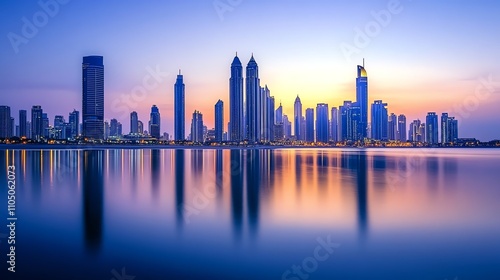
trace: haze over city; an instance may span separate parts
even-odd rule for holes
[[[152,104],[159,106],[162,119],[162,131],[173,133],[173,92],[177,73],[181,68],[186,86],[186,130],[189,130],[190,114],[196,110],[202,111],[206,126],[214,127],[214,105],[219,98],[225,102],[225,121],[229,120],[229,87],[230,65],[236,52],[245,67],[253,53],[258,64],[261,86],[268,86],[278,105],[281,100],[285,114],[293,117],[293,103],[296,96],[300,96],[304,108],[315,108],[317,103],[328,103],[330,107],[342,105],[343,100],[355,100],[356,67],[365,58],[369,81],[369,105],[375,100],[387,101],[389,113],[405,114],[409,122],[417,118],[424,120],[427,112],[448,112],[459,119],[461,137],[474,137],[485,141],[500,138],[500,115],[496,112],[500,98],[498,89],[500,68],[497,64],[500,39],[492,35],[492,28],[500,25],[495,11],[499,4],[492,1],[482,5],[461,1],[450,4],[427,1],[360,1],[341,3],[298,1],[294,2],[234,1],[231,5],[225,1],[197,1],[140,3],[111,1],[89,5],[82,1],[73,0],[58,6],[58,10],[23,43],[14,44],[8,34],[23,36],[24,16],[30,23],[43,8],[37,3],[2,2],[1,9],[4,13],[0,30],[5,36],[0,45],[4,66],[1,70],[2,104],[10,106],[13,113],[21,109],[29,110],[33,105],[41,105],[51,121],[58,114],[67,115],[74,108],[81,111],[81,58],[87,55],[103,55],[105,68],[105,120],[116,118],[124,125],[124,131],[129,131],[129,114],[122,114],[115,105],[125,96],[130,95],[135,87],[143,85],[143,79],[153,72],[161,73],[143,101],[132,103],[129,112],[137,111],[140,119],[147,122]],[[489,93],[485,99],[472,99],[478,90]]]

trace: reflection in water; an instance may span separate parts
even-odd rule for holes
[[[235,237],[239,239],[242,233],[243,211],[243,177],[242,154],[242,150],[230,150],[231,167],[230,172],[231,180],[230,178],[231,186],[231,207],[233,230]]]
[[[183,225],[184,221],[183,213],[184,201],[184,190],[185,178],[184,180],[185,166],[184,162],[185,160],[185,151],[182,149],[178,149],[174,151],[175,159],[175,195],[176,215],[176,219],[177,227],[179,228]]]
[[[152,190],[152,194],[153,198],[158,199],[159,190],[160,186],[160,176],[161,170],[160,166],[161,158],[160,150],[158,149],[154,149],[152,150],[151,151],[151,170]]]
[[[358,224],[360,237],[364,239],[367,236],[369,224],[368,219],[368,210],[367,177],[367,157],[364,152],[360,152],[357,156],[356,180],[357,194],[358,221]]]
[[[197,178],[201,177],[202,176],[203,168],[203,150],[199,149],[197,150],[192,150],[190,151],[191,155],[191,159],[192,171]]]
[[[85,231],[84,233],[87,249],[92,252],[100,251],[102,237],[103,213],[103,176],[104,152],[97,150],[88,150],[83,152],[83,204],[84,226]]]
[[[261,175],[260,171],[261,166],[267,166],[266,162],[261,161],[260,150],[247,150],[246,168],[247,173],[246,176],[247,180],[246,191],[247,200],[248,220],[249,227],[250,233],[254,237],[258,230],[259,216],[259,194]]]
[[[216,151],[215,160],[215,177],[216,183],[215,181],[216,186],[217,196],[218,199],[222,199],[223,181],[223,155],[222,150],[218,150]]]
[[[426,171],[427,179],[427,186],[430,190],[434,190],[435,192],[438,188],[439,180],[439,162],[438,158],[433,156],[434,157],[427,157],[426,160],[426,165],[427,173]]]

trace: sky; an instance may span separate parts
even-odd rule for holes
[[[105,119],[117,118],[122,124],[124,132],[129,133],[129,113],[135,110],[146,125],[152,104],[159,106],[163,132],[173,133],[173,89],[177,73],[181,69],[186,87],[186,132],[189,128],[193,110],[202,111],[206,127],[214,128],[214,105],[220,99],[224,101],[225,123],[229,121],[229,85],[230,65],[236,52],[245,67],[253,53],[258,64],[261,85],[268,85],[278,105],[281,100],[285,114],[292,116],[295,97],[299,94],[304,108],[315,108],[319,102],[338,107],[345,100],[355,100],[356,65],[362,64],[364,57],[369,79],[369,101],[382,100],[387,103],[389,113],[406,114],[408,123],[415,119],[425,120],[426,112],[447,112],[459,119],[459,137],[475,137],[484,141],[500,138],[500,65],[500,39],[498,35],[500,1],[445,1],[417,0],[328,1],[198,0],[172,1],[124,1],[42,0],[38,1],[0,1],[0,52],[2,64],[0,68],[0,105],[10,106],[17,123],[19,109],[29,110],[34,105],[41,105],[53,124],[54,115],[64,115],[67,121],[69,111],[81,109],[81,65],[83,55],[103,55],[105,68]]]

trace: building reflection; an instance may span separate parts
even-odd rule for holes
[[[241,238],[243,222],[243,172],[242,151],[238,149],[231,149],[230,154],[231,163],[230,169],[231,201],[233,231],[234,235],[237,239]]]
[[[100,250],[102,239],[103,215],[103,176],[104,152],[97,150],[88,150],[83,152],[83,205],[84,227],[85,244],[87,249],[91,252],[94,253]]]
[[[215,153],[215,178],[217,197],[218,199],[222,199],[223,181],[223,152],[221,149],[217,149]]]
[[[261,157],[261,152],[266,152],[268,151],[254,150],[247,150],[246,169],[246,194],[247,202],[248,220],[249,228],[251,236],[255,236],[258,230],[259,216],[259,197],[261,181],[263,179],[261,175],[261,168],[266,168],[268,162],[264,159],[267,157]],[[266,174],[263,171],[262,174]]]
[[[152,190],[152,194],[154,199],[158,199],[160,185],[161,165],[161,154],[159,149],[152,149],[151,152],[151,158],[150,156],[151,164],[151,174]]]
[[[177,149],[174,151],[175,171],[174,175],[175,185],[175,192],[176,218],[177,228],[181,228],[184,222],[184,191],[185,177],[184,179],[185,167],[185,151],[182,149]]]

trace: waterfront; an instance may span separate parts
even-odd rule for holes
[[[283,279],[302,279],[291,268],[295,265],[311,265],[302,274],[312,279],[498,279],[500,272],[500,222],[496,216],[499,211],[500,149],[225,149],[96,149],[89,150],[2,150],[0,182],[6,182],[7,165],[15,164],[17,172],[18,242],[16,279],[111,279],[123,270],[139,279]],[[311,260],[319,240],[330,240],[336,245],[325,260]],[[6,243],[1,242],[1,261],[5,264]],[[7,196],[6,185],[2,183],[2,195]],[[6,207],[1,208],[2,217],[7,216]]]

